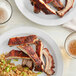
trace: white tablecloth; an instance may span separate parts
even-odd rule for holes
[[[22,26],[29,26],[38,28],[48,33],[55,41],[59,47],[60,47],[63,58],[64,63],[63,76],[76,76],[76,60],[75,59],[71,59],[70,56],[69,58],[65,51],[63,47],[64,47],[64,42],[69,33],[73,32],[72,31],[64,28],[62,26],[52,27],[47,27],[36,24],[32,22],[22,15],[21,13],[16,6],[14,2],[14,0],[9,0],[11,3],[13,7],[13,15],[10,21],[4,25],[8,25],[6,27],[0,28],[0,34],[2,34],[7,31],[12,29],[13,28],[19,27]]]

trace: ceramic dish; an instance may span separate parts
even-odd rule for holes
[[[52,14],[50,15],[46,15],[42,12],[38,14],[35,14],[33,11],[33,7],[30,2],[30,0],[15,0],[15,2],[18,8],[24,16],[28,18],[30,20],[38,24],[40,24],[44,26],[55,26],[63,24],[67,22],[72,19],[75,15],[76,11],[76,0],[75,0],[74,5],[74,7],[68,12],[67,13],[64,17],[61,18],[57,16]],[[64,4],[64,0],[60,0],[63,2]]]
[[[9,31],[0,36],[0,54],[8,52],[13,49],[18,49],[15,47],[10,47],[8,46],[8,42],[9,38],[19,36],[24,36],[28,35],[33,34],[37,35],[40,40],[42,40],[43,43],[45,47],[46,47],[51,51],[49,51],[52,55],[54,59],[55,65],[55,74],[52,76],[62,76],[63,68],[63,61],[60,50],[59,49],[57,45],[51,38],[51,37],[44,32],[43,32],[40,30],[35,28],[29,27],[19,27],[21,28],[17,28]],[[38,76],[46,76],[46,74],[42,73],[42,74]],[[18,60],[20,61],[14,64],[20,64],[21,62],[21,60]]]

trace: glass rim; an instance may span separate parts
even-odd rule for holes
[[[68,52],[69,50],[66,49],[66,45],[68,38],[72,36],[72,35],[76,33],[76,31],[75,31],[71,33],[66,37],[64,44],[64,47],[66,51],[66,52],[71,58],[76,59],[76,57],[75,57]]]
[[[11,14],[9,18],[5,21],[1,23],[0,24],[0,25],[3,24],[7,23],[11,18],[13,13],[13,9],[11,4],[8,0],[4,0],[10,5],[11,10]]]

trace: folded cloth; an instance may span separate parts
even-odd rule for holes
[[[62,25],[64,27],[70,29],[74,31],[76,31],[76,18]]]

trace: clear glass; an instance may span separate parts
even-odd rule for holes
[[[3,26],[3,24],[4,24],[9,21],[12,16],[13,10],[11,5],[10,2],[8,0],[0,0],[0,9],[1,11],[0,14],[4,13],[6,15],[6,13],[7,13],[7,16],[6,19],[3,21],[0,20],[0,26]],[[3,15],[0,19],[4,17]],[[5,12],[2,12],[4,10]],[[5,12],[7,12],[5,13]]]
[[[66,51],[69,56],[76,59],[76,56],[71,54],[68,47],[71,41],[76,40],[76,32],[71,32],[73,33],[69,34],[65,41],[64,46]]]

